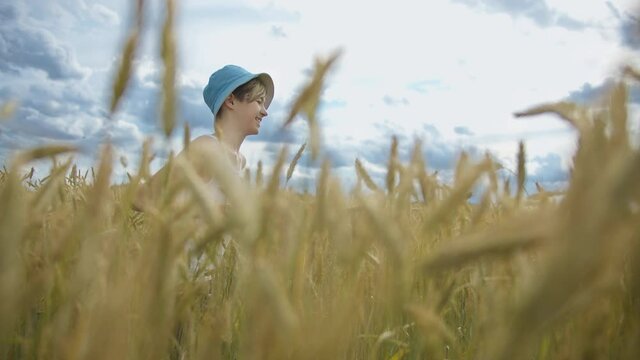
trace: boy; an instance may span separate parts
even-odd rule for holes
[[[261,123],[273,98],[274,92],[274,86],[272,78],[266,73],[253,74],[236,65],[227,65],[213,73],[203,91],[203,98],[213,115],[213,123],[214,133],[201,136],[192,141],[187,148],[179,154],[177,158],[187,158],[204,181],[209,185],[212,197],[216,203],[224,204],[224,198],[213,178],[206,163],[210,159],[215,158],[215,154],[224,154],[224,158],[228,160],[232,170],[240,177],[246,164],[246,160],[239,150],[246,136],[258,134]],[[153,175],[150,181],[150,188],[143,191],[158,194],[158,176],[166,171],[166,166]],[[144,200],[145,194],[139,193],[135,208],[144,208]]]

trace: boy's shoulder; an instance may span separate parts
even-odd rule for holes
[[[201,135],[189,143],[189,147],[193,148],[200,151],[203,150],[216,150],[222,147],[222,145],[216,137],[209,135]]]
[[[207,134],[199,136],[198,137],[191,141],[190,140],[190,144],[219,144],[219,140],[214,136],[212,135]]]

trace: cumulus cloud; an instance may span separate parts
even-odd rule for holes
[[[587,82],[582,85],[579,89],[571,91],[568,96],[568,100],[580,103],[589,103],[597,100],[603,95],[606,88],[611,85],[611,80],[607,80],[601,84],[595,85]]]
[[[414,134],[408,134],[400,132],[393,132],[389,126],[384,124],[378,124],[378,128],[383,133],[379,137],[362,140],[357,143],[349,142],[340,142],[332,144],[327,144],[327,154],[335,171],[339,171],[341,175],[341,181],[346,184],[354,184],[356,175],[354,165],[356,158],[360,159],[373,179],[380,187],[385,183],[386,170],[390,154],[392,134],[399,140],[398,153],[400,161],[406,164],[410,161],[416,139],[420,141],[422,146],[422,154],[429,172],[438,171],[444,181],[449,181],[452,177],[453,170],[460,155],[464,150],[473,158],[477,158],[481,152],[474,146],[463,146],[445,139],[434,126],[426,124],[422,130]]]
[[[120,18],[118,14],[113,10],[106,6],[102,4],[94,4],[90,7],[90,11],[93,16],[93,18],[102,23],[110,25],[116,25],[116,26],[120,24]]]
[[[394,106],[409,105],[409,103],[408,99],[404,97],[400,98],[395,98],[389,95],[385,95],[382,99],[385,104],[389,106]]]
[[[63,0],[49,1],[28,0],[21,1],[19,6],[27,11],[29,17],[41,23],[45,23],[53,27],[68,29],[73,29],[78,27],[78,25],[87,25],[93,27],[97,25],[110,26],[117,25],[121,23],[120,15],[111,8],[113,1],[99,0]]]
[[[535,156],[530,162],[535,166],[535,170],[528,176],[528,180],[533,187],[536,182],[541,184],[545,189],[557,189],[567,184],[569,177],[569,171],[563,167],[561,157],[557,154],[553,153],[549,153],[543,156]]]
[[[34,69],[44,71],[49,78],[57,80],[66,79],[77,79],[87,75],[88,70],[79,65],[71,48],[58,41],[52,33],[42,28],[31,25],[25,20],[23,11],[17,4],[0,4],[0,17],[3,21],[0,26],[0,71],[17,73],[25,69]]]
[[[416,139],[422,143],[422,154],[429,171],[440,171],[448,180],[461,152],[464,151],[473,157],[477,157],[481,152],[474,146],[463,146],[445,139],[434,125],[425,124],[421,130],[415,133],[411,134],[395,129],[390,125],[385,123],[378,123],[374,125],[378,132],[378,136],[362,139],[356,142],[349,138],[339,139],[327,139],[323,145],[321,157],[329,160],[334,171],[340,172],[342,181],[346,184],[354,184],[356,175],[354,165],[356,158],[361,160],[374,180],[382,186],[384,182],[385,173],[389,158],[393,135],[398,139],[398,155],[401,162],[406,163],[410,161]],[[306,173],[317,170],[322,162],[310,162],[308,149],[298,165]],[[275,146],[272,152],[276,152]]]
[[[580,88],[569,92],[567,98],[568,100],[583,104],[593,103],[602,100],[603,96],[606,96],[607,91],[614,85],[615,81],[613,78],[607,78],[599,84],[594,84],[587,82],[583,84]],[[629,95],[628,102],[635,104],[640,104],[640,87],[634,83],[629,86]]]
[[[467,127],[463,126],[455,126],[454,128],[454,132],[459,135],[468,136],[472,136],[476,134]]]
[[[273,119],[266,117],[261,124],[260,133],[257,137],[248,137],[246,141],[253,142],[253,141],[280,144],[296,144],[304,141],[306,130],[306,125],[299,123],[298,125],[283,129],[282,129],[280,124],[276,123]]]
[[[47,81],[35,82],[29,85],[27,91],[22,94],[6,89],[0,95],[0,99],[13,98],[20,98],[20,104],[12,120],[2,124],[3,134],[20,141],[12,141],[10,146],[6,146],[0,157],[6,157],[8,153],[15,150],[45,143],[62,141],[75,144],[89,154],[95,152],[95,146],[108,136],[117,145],[125,147],[139,144],[143,137],[136,125],[126,121],[112,120],[107,122],[105,107],[88,91],[85,84],[74,82],[63,82]]]
[[[270,34],[275,37],[278,38],[285,38],[288,36],[287,35],[282,26],[280,26],[272,25],[270,29]]]
[[[575,19],[568,15],[555,10],[549,7],[545,0],[452,0],[471,7],[482,9],[483,11],[495,13],[506,13],[515,17],[524,17],[529,19],[541,27],[546,27],[555,26],[578,31],[590,26],[590,24]]]
[[[44,144],[62,142],[77,146],[80,150],[78,161],[82,162],[95,157],[99,144],[109,138],[119,151],[128,152],[139,146],[144,136],[136,122],[129,119],[108,119],[103,91],[108,88],[104,85],[100,86],[101,77],[78,64],[73,48],[54,33],[42,27],[40,22],[33,16],[43,9],[34,6],[27,11],[23,2],[11,4],[0,4],[0,75],[4,79],[0,86],[0,103],[15,99],[20,103],[11,120],[0,123],[0,162],[6,162],[14,151]],[[105,16],[115,19],[108,9],[94,4],[93,9]],[[47,3],[43,7],[54,5]]]
[[[160,112],[161,76],[160,70],[151,58],[142,58],[133,62],[135,70],[131,77],[129,87],[118,110],[137,123],[144,132],[151,133],[158,130]],[[203,101],[202,92],[202,86],[194,81],[182,78],[178,83],[176,91],[177,97],[177,120],[187,122],[193,131],[201,129],[211,132],[213,127],[212,114]]]

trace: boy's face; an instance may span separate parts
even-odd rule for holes
[[[264,105],[265,100],[263,96],[253,101],[239,101],[236,110],[237,120],[243,131],[247,135],[254,135],[258,134],[262,119],[268,115],[267,111]]]

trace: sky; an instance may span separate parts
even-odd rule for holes
[[[12,118],[0,120],[0,163],[7,163],[16,151],[38,145],[63,142],[80,147],[76,160],[81,167],[92,166],[101,144],[109,137],[123,161],[117,164],[116,181],[125,181],[125,171],[134,172],[144,139],[152,136],[158,152],[152,167],[157,170],[166,158],[168,148],[181,151],[183,123],[189,123],[193,137],[212,132],[212,116],[202,99],[202,89],[212,72],[227,64],[238,64],[253,72],[268,72],[275,81],[275,96],[258,136],[247,137],[241,149],[253,171],[261,160],[268,170],[282,146],[287,146],[291,157],[308,136],[307,124],[299,118],[290,129],[280,129],[290,105],[312,72],[314,60],[341,48],[342,55],[328,76],[318,116],[322,131],[323,157],[330,159],[334,173],[348,189],[355,181],[354,161],[358,157],[376,180],[382,184],[392,136],[399,138],[401,159],[407,160],[416,139],[421,141],[428,168],[449,179],[461,150],[477,157],[489,152],[507,168],[514,169],[519,140],[525,141],[530,189],[535,181],[550,189],[565,185],[577,134],[553,115],[518,119],[512,114],[540,103],[568,100],[584,103],[596,100],[625,63],[638,63],[640,42],[636,35],[636,2],[625,0],[443,0],[413,1],[189,0],[177,1],[176,31],[178,54],[178,129],[168,142],[160,136],[158,99],[160,83],[159,39],[165,1],[146,1],[146,15],[141,48],[134,63],[135,73],[122,105],[112,119],[107,116],[114,75],[132,17],[133,0],[0,0],[0,104],[18,103]],[[311,188],[321,162],[302,157],[291,184],[300,189]],[[632,111],[631,131],[638,131],[637,111],[640,94],[635,88],[631,90]]]

